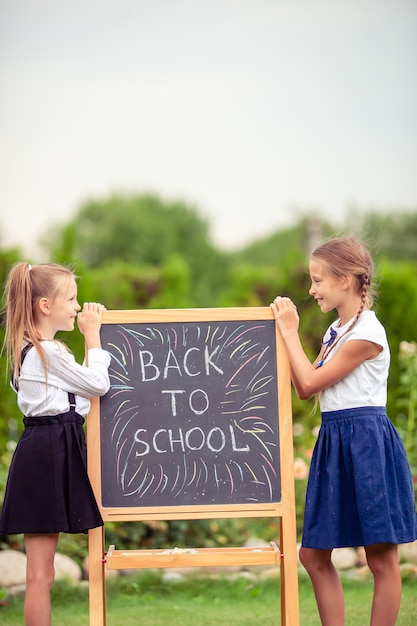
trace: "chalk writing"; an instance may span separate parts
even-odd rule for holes
[[[281,496],[279,454],[277,367],[275,348],[275,329],[273,320],[258,321],[178,322],[148,324],[102,325],[102,344],[112,355],[110,370],[111,389],[100,401],[102,506],[111,507],[279,502]]]

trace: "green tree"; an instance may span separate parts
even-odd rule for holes
[[[104,267],[114,262],[122,262],[133,266],[157,268],[163,267],[173,256],[182,258],[190,274],[190,289],[188,306],[215,306],[217,294],[228,282],[227,274],[230,262],[228,254],[221,252],[211,243],[208,223],[200,216],[195,208],[179,201],[165,202],[155,195],[113,195],[103,200],[90,200],[82,205],[72,222],[62,228],[55,229],[53,236],[49,235],[48,240],[54,242],[51,247],[52,256],[60,262],[68,259],[80,261],[89,271]]]
[[[398,360],[399,349],[401,341],[416,342],[417,338],[416,322],[417,318],[417,262],[403,261],[394,262],[387,259],[381,259],[377,266],[377,275],[379,279],[379,293],[376,303],[376,312],[386,330],[391,353],[391,362],[389,380],[388,411],[393,420],[397,423],[398,399],[401,387],[400,378],[400,368]]]
[[[314,216],[306,216],[290,227],[273,232],[267,236],[254,241],[233,254],[233,264],[240,263],[253,266],[269,266],[278,272],[281,265],[288,267],[292,264],[304,263],[305,270],[307,271],[308,256],[311,250],[318,241],[332,235],[335,231],[329,223]]]
[[[417,260],[417,210],[413,212],[401,210],[384,213],[374,210],[363,213],[353,210],[348,217],[346,226],[363,238],[369,245],[375,257],[385,257],[391,260]]]

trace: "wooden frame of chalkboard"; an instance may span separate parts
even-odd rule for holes
[[[280,517],[279,548],[274,544],[260,551],[238,548],[185,551],[118,551],[112,546],[104,552],[104,528],[89,531],[90,583],[90,625],[105,625],[105,569],[153,567],[178,567],[243,564],[280,564],[282,576],[282,624],[298,624],[298,594],[290,373],[288,356],[269,307],[109,311],[103,314],[101,333],[102,346],[112,354],[110,369],[111,389],[102,399],[94,399],[87,421],[88,472],[104,522],[217,518]]]

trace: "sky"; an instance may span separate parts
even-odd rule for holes
[[[417,210],[417,4],[416,0],[125,0],[0,0],[0,245],[19,245],[27,255],[36,253],[36,243],[52,225],[68,223],[87,199],[105,199],[111,194],[155,193],[165,200],[184,200],[208,221],[214,243],[231,250],[294,223],[310,212],[336,223],[350,210]]]

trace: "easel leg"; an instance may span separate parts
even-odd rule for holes
[[[90,626],[106,626],[106,596],[105,579],[104,548],[104,527],[101,527],[89,530],[88,535],[89,571],[89,600]]]
[[[280,540],[281,562],[280,573],[281,609],[281,626],[299,626],[299,607],[298,584],[298,568],[296,546],[296,537],[295,532],[290,533],[290,528],[286,526],[282,517],[280,523]]]

